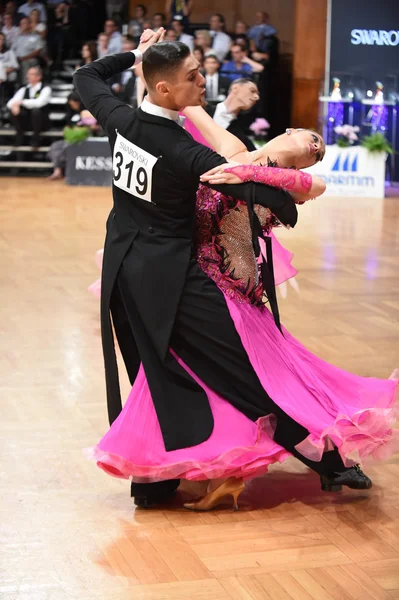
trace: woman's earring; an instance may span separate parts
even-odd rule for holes
[[[286,130],[286,134],[289,135],[291,134],[291,129],[287,128]]]

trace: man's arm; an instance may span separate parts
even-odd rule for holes
[[[208,187],[239,200],[262,205],[270,209],[283,224],[294,227],[297,221],[297,209],[294,201],[290,195],[285,191],[257,183],[248,182],[240,184],[225,184],[217,185],[206,183]],[[188,182],[196,181],[200,184],[200,178],[203,173],[226,162],[223,157],[202,145],[190,140],[190,142],[181,146],[178,155],[172,158],[175,170],[182,178]]]
[[[47,105],[50,101],[52,91],[48,85],[42,88],[38,98],[27,99],[22,101],[22,106],[28,109],[42,108]]]
[[[131,117],[132,109],[120,100],[116,98],[107,84],[107,80],[116,75],[131,67],[137,62],[141,62],[141,52],[135,51],[106,56],[101,59],[88,64],[82,67],[75,72],[73,77],[74,83],[84,105],[108,133],[111,128],[118,128],[118,124],[126,122],[126,118]]]
[[[10,111],[15,103],[21,103],[24,97],[26,87],[24,86],[18,90],[12,98],[8,101],[7,106],[7,107]]]

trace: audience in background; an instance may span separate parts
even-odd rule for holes
[[[0,33],[0,94],[1,108],[12,95],[19,67],[19,64],[14,52],[7,47],[6,37],[4,33]]]
[[[183,21],[179,18],[175,18],[171,24],[171,28],[176,32],[177,36],[177,40],[185,44],[189,47],[191,51],[193,51],[194,45],[194,40],[193,36],[188,34],[184,32],[184,28]]]
[[[5,9],[5,13],[11,14],[12,20],[12,24],[14,25],[18,25],[19,19],[19,17],[17,11],[17,4],[16,2],[11,0],[6,3]]]
[[[134,41],[135,40],[137,44],[139,40],[144,28],[143,26],[147,12],[146,6],[142,4],[138,4],[135,9],[135,18],[130,21],[128,25],[128,29],[129,35],[133,37]]]
[[[204,62],[205,54],[203,50],[200,46],[195,46],[193,52],[194,57],[197,59],[201,66],[202,68]]]
[[[11,122],[16,130],[16,136],[15,143],[19,146],[24,144],[25,131],[34,131],[31,142],[33,148],[39,148],[41,141],[41,133],[49,127],[48,107],[51,96],[51,88],[43,83],[43,75],[40,67],[36,66],[29,68],[27,75],[28,85],[21,87],[8,102],[7,106],[11,113],[10,118]]]
[[[30,28],[32,32],[37,33],[44,40],[46,39],[47,27],[45,23],[41,22],[40,15],[40,11],[37,9],[33,9],[30,14],[29,17]]]
[[[134,69],[128,69],[110,79],[108,83],[109,83],[114,94],[116,96],[124,102],[132,106],[134,103],[136,76]],[[124,52],[133,51],[138,46],[132,36],[124,36],[122,50]]]
[[[254,60],[267,60],[269,57],[274,38],[278,31],[272,26],[268,24],[269,16],[265,11],[258,11],[255,16],[256,21],[255,25],[250,28],[248,32],[248,38],[250,41],[250,48],[252,52]]]
[[[47,15],[46,10],[42,2],[36,2],[33,0],[29,0],[18,8],[18,14],[21,16],[29,17],[33,9],[34,10],[38,10],[40,15],[40,21],[47,22]]]
[[[109,50],[108,44],[109,40],[108,35],[104,32],[103,32],[98,35],[97,42],[97,50],[98,58],[103,58],[101,57],[105,56],[110,53]]]
[[[231,82],[229,78],[219,73],[220,63],[215,55],[209,55],[204,58],[203,69],[204,67],[204,74],[206,81],[206,100],[216,100],[220,101],[225,99],[229,89]]]
[[[176,31],[173,29],[168,29],[166,32],[165,37],[165,41],[174,41],[172,42],[178,41]]]
[[[153,15],[152,22],[152,29],[155,31],[162,27],[166,27],[166,18],[164,14],[160,12],[158,12]]]
[[[11,48],[16,37],[19,33],[19,28],[13,24],[13,17],[12,13],[5,13],[3,16],[3,26],[1,31],[6,37],[6,42],[8,47]]]
[[[48,32],[47,41],[48,51],[50,56],[53,61],[55,68],[60,68],[68,46],[73,47],[72,40],[68,40],[69,32],[69,6],[64,2],[60,2],[55,8],[54,12],[53,23]]]
[[[23,17],[20,21],[19,32],[14,41],[12,48],[20,64],[20,69],[21,83],[25,83],[28,70],[32,67],[39,65],[39,57],[44,47],[44,42],[38,34],[31,31],[28,17]]]
[[[231,40],[230,36],[225,33],[225,19],[223,15],[219,14],[215,14],[211,16],[209,25],[210,27],[210,32],[212,43],[212,49],[214,54],[215,54],[221,63],[224,60],[229,51],[232,40]]]
[[[121,52],[123,40],[123,37],[119,30],[119,28],[115,20],[109,19],[105,22],[104,31],[108,36],[108,53],[113,54]]]
[[[259,94],[258,89],[255,83],[246,79],[238,79],[231,84],[226,100],[216,105],[207,105],[206,110],[213,118],[215,122],[235,135],[244,143],[249,151],[257,149],[247,135],[245,123],[240,119],[240,113],[251,110],[259,100]]]
[[[189,25],[189,18],[193,9],[194,5],[194,0],[166,0],[166,11],[168,22],[170,22],[178,17],[182,21],[184,29],[187,29]]]
[[[248,78],[252,77],[253,73],[259,73],[264,70],[264,66],[256,61],[252,60],[247,56],[247,52],[239,44],[233,44],[231,48],[231,55],[232,59],[229,61],[224,63],[220,71],[232,81],[245,77]]]
[[[195,31],[195,46],[202,49],[204,56],[208,53],[216,54],[212,49],[212,43],[211,36],[209,31],[204,29]],[[219,55],[218,58],[220,61]]]
[[[98,56],[97,49],[97,43],[94,41],[89,41],[82,46],[81,53],[82,59],[80,63],[76,68],[79,66],[83,66],[97,60]]]

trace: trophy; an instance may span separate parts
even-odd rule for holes
[[[341,100],[342,98],[340,87],[340,83],[341,83],[339,78],[334,77],[333,80],[334,86],[333,84],[333,89],[331,95],[331,100]]]

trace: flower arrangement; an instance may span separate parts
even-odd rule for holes
[[[254,140],[260,144],[264,144],[266,140],[270,126],[269,122],[263,118],[257,118],[250,126],[249,128],[254,135]]]
[[[377,131],[376,133],[363,137],[360,144],[370,152],[376,153],[381,152],[385,152],[389,154],[393,154],[393,150],[391,144],[387,140],[383,134]]]
[[[360,130],[358,126],[352,126],[347,124],[345,125],[341,125],[334,128],[335,133],[338,134],[337,141],[337,145],[340,147],[348,147],[352,145],[356,141],[359,139],[357,133]]]

